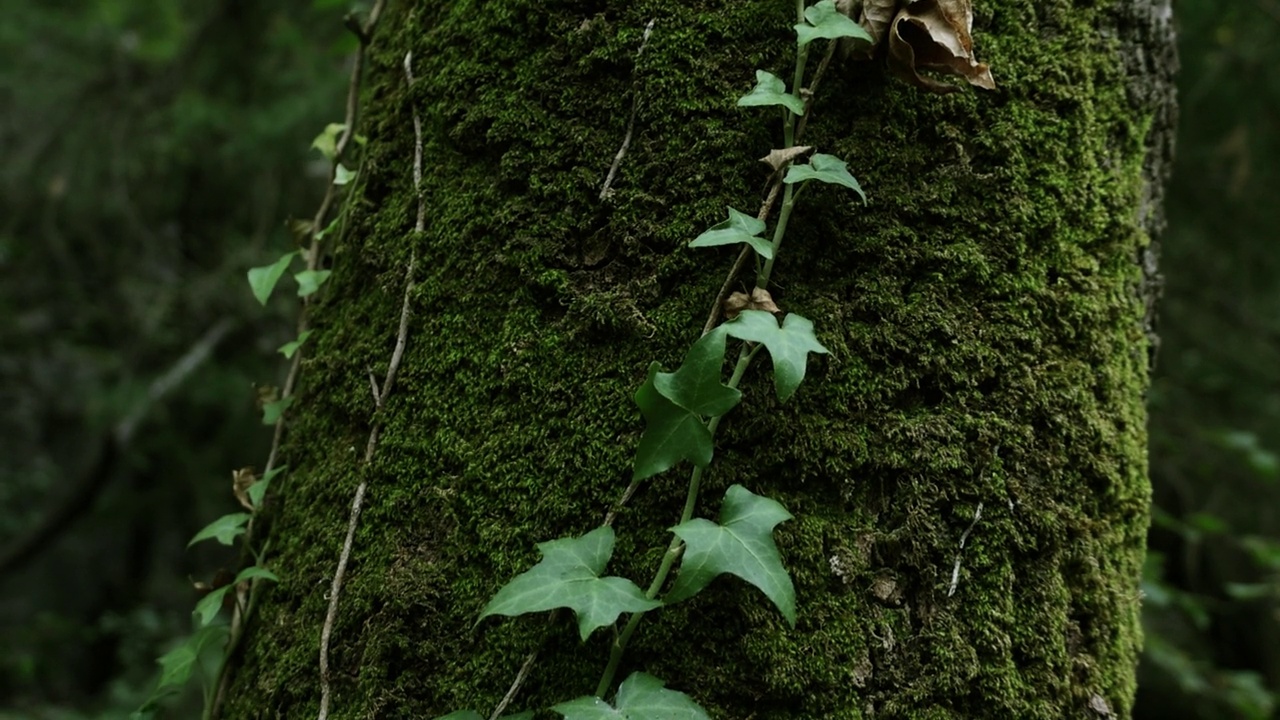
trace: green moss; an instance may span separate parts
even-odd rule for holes
[[[865,208],[832,188],[807,191],[775,277],[779,304],[813,319],[832,356],[816,360],[808,383],[787,406],[773,401],[763,372],[748,378],[745,403],[726,423],[700,512],[713,515],[724,487],[736,481],[780,499],[798,518],[780,527],[779,542],[799,591],[800,627],[791,632],[759,594],[731,580],[645,620],[623,672],[645,668],[726,718],[1056,718],[1082,716],[1095,694],[1127,716],[1138,646],[1137,587],[1147,509],[1143,399],[1146,375],[1135,253],[1144,240],[1134,225],[1145,118],[1128,106],[1103,4],[1005,0],[985,6],[974,35],[1002,90],[929,97],[888,79],[876,64],[838,67],[820,96],[808,139],[847,159],[873,200]],[[788,3],[592,3],[515,0],[393,9],[378,38],[368,100],[367,205],[341,243],[305,369],[306,394],[289,429],[289,477],[273,534],[282,582],[264,605],[236,681],[228,717],[304,717],[316,711],[318,638],[353,490],[363,477],[370,485],[330,654],[338,718],[426,718],[464,707],[492,708],[528,652],[548,638],[517,707],[541,706],[591,691],[605,656],[605,632],[581,646],[565,620],[489,620],[472,629],[478,610],[503,582],[535,561],[535,542],[592,529],[626,486],[640,419],[629,398],[652,358],[673,366],[695,335],[731,255],[683,248],[729,206],[750,208],[766,180],[757,162],[779,133],[772,117],[731,107],[758,66],[779,71],[788,66]],[[619,517],[614,571],[644,583],[654,571],[685,484],[675,471],[647,483]],[[367,368],[381,375],[392,347],[409,253],[420,256],[407,353],[371,466],[360,465],[373,414]],[[412,235],[411,112],[428,127],[427,233]],[[634,84],[644,89],[634,140],[610,199],[596,197],[626,127]],[[960,536],[972,523],[954,595],[948,594]],[[406,91],[400,60],[412,48],[418,84]],[[659,18],[646,53],[632,65],[643,26]]]

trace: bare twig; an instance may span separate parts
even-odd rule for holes
[[[949,598],[955,594],[958,585],[963,551],[968,537],[982,516],[983,504],[981,501],[977,504],[973,519],[971,523],[961,536],[959,543],[959,547],[955,558],[948,595]]]
[[[316,720],[327,720],[331,701],[331,674],[329,662],[329,650],[345,575],[368,486],[367,478],[361,480],[354,494],[348,520],[348,526],[329,594],[329,603],[321,635],[319,662],[321,689],[320,709]],[[380,411],[384,408],[393,388],[407,343],[414,275],[416,268],[416,247],[411,253],[408,267],[396,341],[384,380],[380,388],[371,372],[370,379],[374,392],[375,412],[362,463],[367,467],[372,462],[378,442],[381,424]],[[418,196],[418,217],[415,229],[415,240],[424,230],[424,204],[421,192],[422,138],[419,116],[415,112],[414,119],[416,148],[413,172],[415,192]],[[404,63],[406,78],[412,85],[411,54],[407,54]]]
[[[623,142],[618,151],[609,170],[599,195],[599,199],[603,201],[611,195],[611,188],[624,158],[629,149],[632,140],[635,123],[642,93],[637,83],[633,93],[633,100],[628,123]],[[637,62],[647,46],[657,18],[650,20],[644,31],[641,45],[636,55]]]

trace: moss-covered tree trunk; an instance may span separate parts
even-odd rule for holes
[[[724,488],[736,482],[781,500],[797,518],[778,527],[779,546],[798,587],[799,625],[792,631],[757,591],[733,579],[645,620],[622,671],[644,669],[694,697],[718,718],[1009,718],[1019,720],[1128,716],[1139,647],[1139,580],[1148,516],[1145,420],[1152,241],[1168,139],[1169,5],[1159,0],[976,0],[975,42],[1001,88],[936,97],[891,80],[880,63],[835,65],[818,95],[806,141],[847,160],[872,199],[865,207],[840,188],[807,189],[774,276],[778,304],[813,319],[830,356],[815,359],[800,393],[779,406],[760,362],[743,385],[746,401],[725,420],[698,514],[713,517]],[[723,217],[725,205],[754,209],[768,178],[758,159],[781,140],[775,111],[733,107],[759,67],[789,76],[795,6],[786,0],[406,1],[392,4],[375,38],[366,108],[367,161],[356,221],[336,248],[284,454],[291,470],[274,505],[272,564],[284,580],[266,596],[235,673],[226,718],[313,718],[320,699],[319,639],[355,487],[369,482],[331,643],[332,718],[428,718],[471,706],[488,715],[532,649],[543,648],[512,710],[540,707],[592,692],[607,655],[608,632],[579,643],[570,617],[474,620],[491,594],[537,560],[534,543],[595,528],[626,486],[642,419],[630,398],[652,359],[673,368],[697,333],[735,252],[687,249],[688,241]],[[680,513],[686,468],[647,481],[619,515],[613,572],[647,584]],[[373,464],[360,462],[374,414],[368,372],[383,373],[395,341],[405,274],[414,250],[418,258],[405,364],[386,408]],[[414,113],[425,127],[427,231],[414,234]],[[608,198],[599,199],[603,179],[625,135],[633,96],[641,94],[632,143]],[[409,50],[418,81],[407,89],[402,63]],[[648,21],[657,20],[644,53],[636,55]]]

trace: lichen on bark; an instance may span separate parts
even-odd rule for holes
[[[723,489],[736,482],[779,499],[797,518],[778,529],[779,546],[796,582],[801,618],[794,632],[752,588],[724,579],[693,600],[661,611],[638,634],[623,673],[642,668],[693,696],[719,718],[1011,718],[1029,720],[1087,717],[1099,698],[1121,718],[1129,713],[1140,634],[1138,583],[1148,514],[1144,407],[1146,356],[1138,255],[1149,239],[1138,214],[1155,102],[1132,102],[1118,18],[1134,1],[992,0],[977,5],[974,40],[1000,79],[999,92],[930,96],[890,80],[876,62],[838,67],[816,102],[807,141],[846,160],[872,198],[867,208],[830,189],[807,190],[775,275],[777,304],[813,319],[831,358],[814,360],[808,382],[786,406],[771,401],[768,376],[756,372],[744,385],[746,402],[726,419],[699,514],[712,517]],[[473,620],[496,589],[535,561],[535,542],[591,530],[625,487],[641,420],[629,398],[654,358],[671,368],[692,339],[732,257],[684,246],[733,207],[750,206],[766,181],[757,159],[780,141],[774,114],[732,107],[758,68],[780,71],[790,63],[790,2],[503,1],[395,3],[376,42],[367,106],[368,176],[352,229],[336,249],[285,451],[291,469],[273,516],[273,565],[283,579],[265,600],[238,669],[226,718],[299,718],[316,712],[318,637],[352,490],[363,476],[371,483],[331,647],[336,718],[423,718],[497,702],[528,650],[547,642],[517,707],[541,707],[591,691],[606,654],[606,632],[581,645],[567,621]],[[683,478],[671,471],[647,483],[617,519],[618,547],[610,572],[643,581],[651,575],[679,510]],[[407,354],[372,466],[358,462],[371,414],[366,368],[381,367],[394,340],[404,270],[414,243],[421,259]],[[427,233],[413,238],[412,113],[428,130]],[[633,143],[608,200],[598,200],[600,185],[625,131],[633,92],[643,93]],[[971,524],[955,594],[948,596],[960,536]],[[406,91],[400,62],[411,49],[419,82]],[[642,30],[657,18],[646,53],[634,60]]]

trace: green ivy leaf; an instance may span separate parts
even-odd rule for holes
[[[613,624],[623,612],[632,613],[654,609],[662,603],[649,599],[632,581],[618,577],[599,577],[612,554],[615,537],[612,528],[601,527],[579,538],[563,538],[538,544],[538,548],[543,557],[542,561],[501,588],[482,612],[477,622],[491,615],[513,616],[563,607],[571,608],[578,617],[580,636],[584,641],[595,629]]]
[[[774,315],[768,312],[756,310],[744,310],[734,320],[723,325],[731,336],[750,342],[763,343],[769,351],[774,366],[775,386],[779,399],[786,402],[804,380],[808,352],[827,354],[827,349],[818,342],[814,334],[812,322],[794,313],[788,314],[780,329]]]
[[[809,164],[805,165],[792,165],[788,170],[784,178],[784,182],[790,184],[799,183],[811,180],[816,180],[827,183],[840,185],[855,191],[861,196],[865,205],[867,200],[866,195],[856,179],[848,172],[847,165],[844,161],[835,156],[817,153],[811,157]]]
[[[780,105],[785,107],[795,115],[799,116],[804,114],[805,104],[800,98],[792,94],[787,93],[785,83],[778,77],[766,71],[756,70],[757,84],[748,94],[738,99],[737,106],[763,106]]]
[[[314,139],[311,147],[320,151],[328,160],[333,161],[336,155],[336,143],[338,138],[346,128],[345,124],[341,123],[331,123],[326,126],[324,130]]]
[[[709,247],[740,243],[748,243],[763,259],[771,259],[773,255],[773,246],[769,240],[759,236],[765,229],[765,223],[755,217],[744,214],[729,206],[729,219],[718,224],[704,232],[691,242],[689,247]]]
[[[247,513],[234,513],[220,517],[208,525],[196,534],[188,544],[188,547],[207,539],[215,539],[221,544],[229,546],[233,544],[234,539],[245,532],[245,527],[251,516]]]
[[[616,709],[598,697],[587,696],[553,706],[552,710],[560,714],[567,720],[709,720],[707,713],[686,694],[676,691],[665,689],[663,681],[646,673],[636,672],[627,678],[620,687],[616,699]]]
[[[233,589],[234,584],[228,584],[212,591],[205,595],[197,604],[193,612],[197,619],[198,626],[202,628],[209,625],[216,617],[222,607],[226,594]]]
[[[291,359],[298,349],[303,345],[313,332],[312,330],[306,330],[295,340],[281,346],[278,350],[286,359]]]
[[[655,373],[653,380],[655,389],[664,397],[676,405],[697,415],[714,417],[724,415],[741,401],[741,392],[721,382],[721,372],[724,360],[727,332],[720,326],[702,337],[690,348],[680,368],[674,373]]]
[[[225,638],[227,631],[226,625],[206,626],[194,633],[181,645],[157,659],[162,669],[157,692],[172,687],[179,687],[186,684],[196,668],[200,654],[209,646]]]
[[[263,414],[262,421],[264,425],[274,425],[292,404],[294,400],[294,396],[290,396],[284,398],[264,403],[262,407]]]
[[[637,390],[634,398],[646,420],[646,427],[636,451],[633,480],[641,480],[658,474],[686,459],[701,467],[709,466],[713,453],[712,436],[698,415],[674,403],[660,392],[655,385],[659,364],[655,362],[650,365],[647,381]]]
[[[340,163],[334,169],[334,175],[333,184],[340,186],[346,185],[356,176],[356,172],[348,169]]]
[[[256,511],[261,508],[263,499],[272,479],[284,470],[288,466],[278,466],[265,474],[255,482],[249,486],[247,493],[251,504]]]
[[[300,252],[294,251],[281,256],[278,260],[270,265],[252,268],[247,273],[248,281],[255,297],[264,307],[277,283],[283,275],[294,258]]]
[[[671,530],[687,544],[677,580],[664,600],[668,603],[678,602],[699,592],[717,576],[724,573],[735,575],[760,589],[775,604],[792,627],[796,624],[796,604],[793,584],[781,561],[780,555],[772,535],[774,526],[793,517],[782,505],[771,499],[752,493],[740,485],[733,485],[727,491],[720,513],[720,525],[700,517],[678,525]]]
[[[803,46],[819,38],[831,39],[850,37],[864,40],[869,43],[874,42],[870,34],[858,24],[838,10],[834,0],[823,0],[806,9],[804,14],[807,24],[797,24],[795,28],[799,45]]]
[[[305,270],[295,275],[294,277],[298,284],[298,297],[303,298],[307,297],[318,291],[320,287],[330,276],[333,271],[325,270]]]
[[[278,576],[266,568],[254,565],[246,568],[236,575],[234,579],[233,584],[251,580],[260,579],[278,583],[280,580]]]

